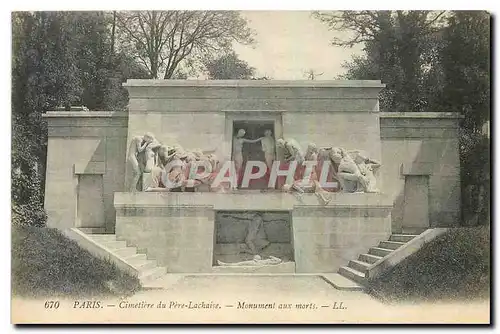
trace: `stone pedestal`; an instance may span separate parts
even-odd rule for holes
[[[234,194],[198,193],[115,193],[116,223],[116,235],[119,240],[123,240],[147,253],[148,257],[157,260],[160,265],[168,267],[170,273],[208,273],[213,271],[214,260],[213,255],[217,240],[215,231],[217,211],[238,211],[289,212],[291,219],[291,240],[271,235],[277,243],[288,241],[292,249],[296,272],[309,273],[335,272],[350,260],[382,241],[387,240],[391,232],[391,223],[390,212],[393,204],[384,196],[379,194],[334,194],[331,202],[325,206],[320,205],[314,194],[305,194],[300,202],[292,195],[281,193],[247,193],[243,192]],[[239,233],[226,233],[225,238]]]

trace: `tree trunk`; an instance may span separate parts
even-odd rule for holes
[[[110,60],[109,58],[111,64],[112,60],[112,59],[114,55],[115,35],[116,27],[116,11],[113,11],[113,20],[111,36],[111,45]]]

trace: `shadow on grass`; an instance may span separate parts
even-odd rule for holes
[[[476,228],[457,228],[451,230],[423,246],[421,250],[412,255],[386,273],[369,281],[367,285],[367,292],[377,298],[389,303],[396,302],[423,302],[461,300],[488,300],[490,293],[490,227],[478,227]]]
[[[33,227],[20,227],[12,226],[12,266],[11,270],[12,296],[38,298],[50,296],[81,297],[131,295],[140,288],[139,279],[117,268],[113,263],[95,257],[64,236],[56,229]]]

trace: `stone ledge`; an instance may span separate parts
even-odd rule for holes
[[[458,113],[448,112],[382,112],[379,114],[380,118],[443,118],[460,119],[464,117]]]
[[[207,207],[212,208],[217,211],[236,210],[255,211],[289,211],[295,209],[307,209],[316,210],[326,208],[331,209],[344,207],[353,208],[371,208],[375,207],[387,210],[392,208],[393,204],[391,198],[383,194],[351,193],[332,193],[332,200],[326,205],[321,205],[314,194],[304,194],[300,202],[293,195],[284,193],[227,193],[223,194],[213,193],[168,193],[138,192],[134,193],[116,192],[114,198],[114,204],[115,208],[131,208],[136,207],[147,208],[162,207],[160,208],[173,207],[177,208],[202,207]]]
[[[109,117],[123,118],[128,117],[128,112],[108,111],[48,111],[41,117],[48,118],[111,118]]]
[[[298,206],[294,207],[293,216],[296,217],[319,217],[346,218],[365,218],[369,217],[374,218],[383,218],[388,216],[393,208],[392,204],[390,205],[380,205],[374,204],[370,206],[368,205],[362,206],[350,205],[342,206],[338,205],[334,207],[325,206],[321,207],[317,206]]]
[[[433,163],[403,163],[400,168],[401,172],[401,175],[416,175],[425,176],[432,175],[433,173]]]
[[[128,79],[126,83],[122,83],[124,87],[159,87],[157,86],[166,87],[313,87],[358,87],[379,88],[383,88],[387,85],[382,84],[380,80],[301,80],[161,80],[139,79]]]
[[[90,162],[88,163],[78,163],[74,164],[74,174],[80,174],[78,175],[85,174],[98,175],[106,173],[106,169],[105,162]]]

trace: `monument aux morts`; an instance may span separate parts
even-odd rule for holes
[[[407,243],[433,228],[452,226],[458,222],[460,209],[460,185],[458,143],[458,115],[451,113],[379,113],[378,94],[385,86],[379,81],[249,81],[129,80],[124,84],[130,96],[128,111],[52,111],[45,114],[49,133],[45,198],[49,227],[57,228],[97,255],[109,257],[121,267],[137,274],[145,282],[169,273],[252,272],[324,273],[340,271],[346,277],[361,282],[375,266]]]

